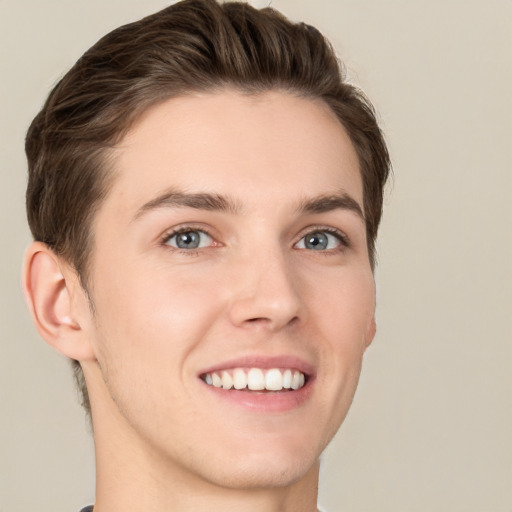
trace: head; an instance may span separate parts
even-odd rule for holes
[[[213,0],[184,0],[153,15],[109,33],[84,54],[55,87],[29,129],[26,142],[29,170],[27,209],[30,227],[35,240],[43,243],[74,272],[88,299],[91,314],[95,315],[96,308],[94,276],[95,253],[99,248],[97,215],[109,200],[122,172],[120,149],[140,127],[171,105],[174,99],[193,102],[195,106],[187,114],[193,120],[200,112],[205,98],[216,97],[219,104],[205,102],[204,111],[208,118],[231,94],[240,114],[249,102],[267,101],[279,111],[280,96],[288,106],[312,105],[327,123],[339,123],[354,154],[361,190],[360,210],[364,225],[367,265],[373,270],[375,263],[375,242],[382,211],[384,185],[389,171],[388,153],[371,104],[357,88],[347,82],[342,68],[331,46],[314,27],[292,23],[270,8],[258,10],[239,2],[219,4]],[[73,361],[87,411],[90,406],[80,364]],[[304,119],[310,114],[305,106]]]

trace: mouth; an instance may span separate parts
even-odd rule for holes
[[[198,377],[205,390],[209,391],[208,395],[219,403],[223,403],[257,413],[282,413],[296,410],[308,402],[315,388],[316,374],[315,365],[305,359],[289,355],[276,356],[258,355],[247,355],[203,369],[198,373]]]
[[[217,388],[221,388],[225,390],[232,390],[252,392],[287,392],[296,391],[304,387],[308,380],[308,375],[299,370],[294,368],[280,368],[236,367],[238,368],[227,369],[204,373],[199,377],[208,385]]]

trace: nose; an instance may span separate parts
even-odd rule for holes
[[[254,254],[248,255],[233,268],[232,287],[232,298],[229,309],[229,316],[233,325],[246,328],[265,328],[273,332],[304,319],[304,309],[299,290],[300,286],[293,274],[291,266],[282,254]]]

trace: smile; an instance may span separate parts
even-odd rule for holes
[[[287,369],[273,368],[269,369],[253,368],[248,369],[242,368],[236,368],[231,370],[225,370],[202,374],[201,378],[207,385],[228,390],[233,389],[238,390],[261,391],[291,391],[300,389],[306,384],[306,377],[304,373],[294,369]]]

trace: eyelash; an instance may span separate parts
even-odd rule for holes
[[[346,234],[339,230],[331,227],[321,226],[310,226],[303,233],[297,242],[294,243],[294,247],[304,238],[309,234],[318,233],[326,233],[335,237],[339,241],[340,246],[334,249],[315,251],[319,254],[327,255],[342,252],[351,247],[349,239]],[[168,248],[170,247],[168,243],[171,239],[179,234],[196,231],[205,234],[215,241],[214,237],[206,228],[191,225],[180,227],[167,232],[161,237],[160,244]],[[198,254],[200,251],[209,248],[185,249],[172,247],[171,250],[191,256]],[[308,250],[306,249],[297,249],[300,250]]]
[[[331,235],[335,237],[339,242],[340,246],[334,249],[325,250],[321,251],[315,251],[321,254],[328,255],[334,252],[338,253],[342,252],[351,247],[350,241],[345,233],[335,228],[323,226],[314,226],[312,227],[308,227],[306,232],[305,230],[302,235],[299,241],[306,237],[308,234],[319,233],[326,233]]]
[[[208,248],[184,249],[169,246],[168,243],[172,238],[183,233],[192,232],[199,232],[204,234],[210,237],[214,242],[216,238],[207,230],[203,227],[200,227],[192,225],[188,225],[177,228],[171,230],[167,232],[163,235],[161,239],[160,244],[169,249],[188,256],[198,255],[201,251]]]

